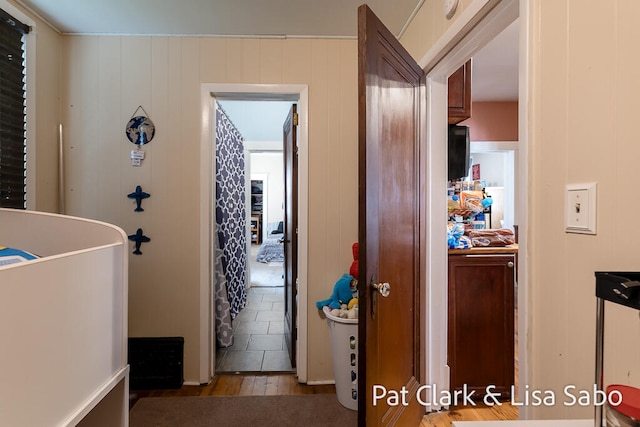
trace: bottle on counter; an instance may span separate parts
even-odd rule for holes
[[[448,197],[447,207],[449,212],[451,212],[455,210],[460,209],[460,205],[458,196],[457,195],[453,195]]]

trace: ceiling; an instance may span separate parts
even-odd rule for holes
[[[162,0],[18,0],[37,12],[64,34],[118,34],[179,35],[291,36],[357,37],[357,8],[365,0]],[[418,0],[368,0],[369,5],[397,36],[422,1]]]
[[[519,71],[519,20],[516,20],[497,36],[492,41],[473,56],[472,65],[472,98],[473,102],[490,101],[518,101]]]
[[[357,36],[357,7],[366,0],[145,0],[15,0],[39,15],[62,34],[224,36],[353,38]],[[473,58],[472,96],[474,101],[500,101],[517,99],[518,63],[518,29],[515,23]],[[425,0],[367,0],[370,7],[396,36],[401,35],[412,19],[415,12]]]
[[[262,141],[273,142],[275,147],[282,149],[283,126],[294,101],[247,101],[218,99],[218,102],[222,107],[231,121],[246,141]]]

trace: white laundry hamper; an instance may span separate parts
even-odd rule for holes
[[[336,390],[338,401],[347,408],[353,410],[357,410],[358,402],[358,319],[348,319],[337,317],[331,314],[331,309],[326,306],[323,309],[328,322]]]

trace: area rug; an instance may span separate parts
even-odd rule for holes
[[[254,262],[251,264],[250,275],[250,281],[252,286],[265,287],[282,287],[284,284],[283,276],[284,272],[283,263],[272,263],[266,264],[264,263]]]
[[[357,425],[357,412],[347,409],[339,403],[335,394],[311,394],[305,395],[270,396],[210,396],[188,397],[152,397],[142,398],[135,404],[130,412],[130,427],[207,427],[211,426],[250,427],[256,426],[299,427],[348,427]]]

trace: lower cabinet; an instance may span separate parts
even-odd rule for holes
[[[511,388],[514,383],[514,321],[514,302],[515,266],[516,258],[514,254],[502,254],[498,255],[449,255],[448,278],[448,363],[450,367],[450,381],[451,391],[464,390],[475,391],[475,397],[486,395],[488,391],[494,393],[502,393],[500,398],[509,399],[511,395]]]

